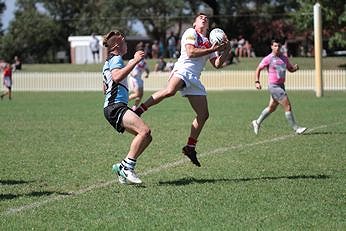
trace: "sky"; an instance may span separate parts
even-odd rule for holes
[[[2,17],[2,19],[3,29],[7,29],[8,26],[10,21],[12,20],[14,16],[15,4],[15,0],[6,0],[4,1],[6,5],[6,9],[3,14]]]

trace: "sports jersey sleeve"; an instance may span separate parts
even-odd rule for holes
[[[184,41],[182,41],[185,45],[188,44],[190,44],[196,46],[197,36],[195,30],[193,28],[189,28],[189,29],[185,31],[185,33],[183,37]]]
[[[124,64],[122,59],[121,56],[114,56],[113,58],[109,60],[109,68],[111,72],[114,69],[120,69],[124,67]]]
[[[271,55],[267,56],[264,58],[262,60],[259,65],[259,68],[262,69],[269,66],[270,62],[270,60],[271,56],[269,56]]]

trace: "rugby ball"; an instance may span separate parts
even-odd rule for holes
[[[224,38],[225,34],[223,30],[219,28],[216,28],[212,30],[209,35],[209,40],[212,45],[217,44],[221,44]]]

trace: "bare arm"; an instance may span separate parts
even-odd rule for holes
[[[255,85],[257,90],[258,88],[258,90],[262,88],[260,81],[260,73],[263,68],[260,68],[260,66],[258,66],[255,73]]]
[[[226,41],[220,46],[222,51],[222,54],[219,56],[215,58],[210,60],[210,62],[213,66],[215,68],[221,68],[226,60],[229,54],[230,48],[230,44],[228,40],[227,41]]]
[[[112,80],[117,83],[126,78],[136,65],[137,64],[144,58],[144,51],[137,51],[135,54],[133,59],[129,61],[127,65],[123,68],[119,69],[113,69],[111,72],[112,76]]]
[[[194,58],[204,56],[216,51],[217,50],[221,47],[215,44],[212,47],[208,48],[198,48],[191,44],[186,44],[185,46],[187,54],[189,58]]]

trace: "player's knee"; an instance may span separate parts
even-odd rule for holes
[[[142,136],[143,136],[145,140],[146,140],[150,142],[152,139],[151,133],[151,129],[150,128],[146,126],[143,130],[142,128],[141,135]]]
[[[206,112],[205,115],[205,120],[208,120],[209,116],[209,112]]]
[[[175,95],[176,93],[176,91],[172,89],[167,89],[165,92],[165,97],[171,97]]]
[[[268,108],[270,113],[274,112],[276,110],[277,106],[278,105],[270,105]]]
[[[205,121],[208,120],[209,116],[209,112],[208,111],[198,114],[198,116],[201,120]]]
[[[290,104],[284,106],[284,109],[287,113],[287,111],[291,111],[292,109]]]

